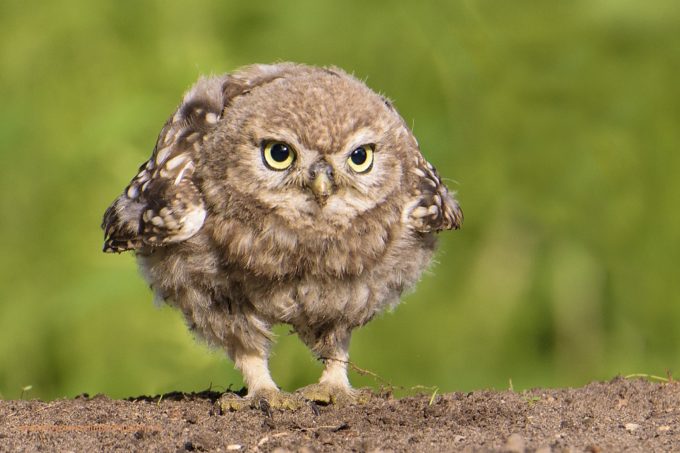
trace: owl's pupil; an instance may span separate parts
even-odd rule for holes
[[[290,152],[289,147],[284,144],[278,143],[271,146],[271,156],[274,161],[279,162],[284,162],[289,158]]]
[[[367,153],[365,148],[363,147],[359,147],[352,152],[351,157],[350,157],[353,163],[357,165],[361,165],[365,163],[367,158]]]

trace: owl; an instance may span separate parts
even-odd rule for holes
[[[461,208],[432,165],[422,157],[417,140],[390,100],[372,91],[362,82],[335,67],[321,68],[292,63],[248,66],[222,76],[200,78],[162,128],[152,155],[104,214],[105,252],[133,251],[142,273],[156,297],[182,311],[190,330],[212,346],[223,348],[242,374],[248,391],[244,398],[225,395],[227,408],[237,408],[264,399],[273,407],[293,407],[296,400],[338,403],[357,399],[347,377],[351,332],[383,311],[397,305],[403,292],[413,287],[434,256],[437,232],[460,228],[463,218]],[[269,374],[268,359],[275,324],[287,324],[325,365],[319,381],[293,393],[281,392]]]

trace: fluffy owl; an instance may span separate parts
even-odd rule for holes
[[[352,330],[367,323],[378,313],[397,304],[403,291],[413,287],[432,259],[438,231],[459,228],[464,215],[435,170],[421,155],[416,139],[390,101],[340,69],[283,63],[249,66],[223,76],[200,78],[162,128],[152,155],[104,215],[105,252],[134,251],[142,273],[157,297],[182,311],[190,329],[213,346],[222,347],[242,373],[248,390],[244,402],[265,399],[273,406],[287,406],[294,397],[332,403],[356,396],[347,378],[348,352]],[[279,391],[268,370],[268,355],[273,338],[271,327],[280,323],[289,324],[305,344],[325,363],[319,382],[290,395]]]

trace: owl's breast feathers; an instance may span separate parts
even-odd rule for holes
[[[251,210],[256,206],[244,206],[236,201],[218,214],[209,215],[201,235],[207,235],[221,262],[228,266],[233,266],[265,278],[276,280],[313,276],[332,279],[359,275],[379,263],[402,235],[409,234],[401,225],[399,208],[393,203],[384,203],[352,219],[343,225],[322,221],[295,224],[272,212],[257,214]]]

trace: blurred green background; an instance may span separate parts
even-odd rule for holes
[[[33,386],[23,397],[51,398],[101,392],[117,397],[181,390],[239,388],[242,380],[222,354],[193,341],[177,311],[155,307],[130,255],[103,255],[100,222],[103,212],[150,154],[161,125],[199,74],[228,72],[243,64],[287,60],[344,67],[392,99],[419,139],[423,152],[458,193],[467,219],[462,231],[442,234],[438,263],[394,313],[381,316],[354,335],[351,360],[397,386],[437,386],[443,391],[509,387],[574,386],[616,375],[641,372],[662,375],[680,365],[680,3],[675,0],[492,1],[488,0],[413,2],[292,0],[284,2],[180,1],[1,1],[0,17],[0,396],[19,399],[23,386]],[[321,367],[289,331],[281,327],[271,363],[274,379],[288,391],[317,379]],[[380,385],[373,378],[352,373],[354,385]]]

